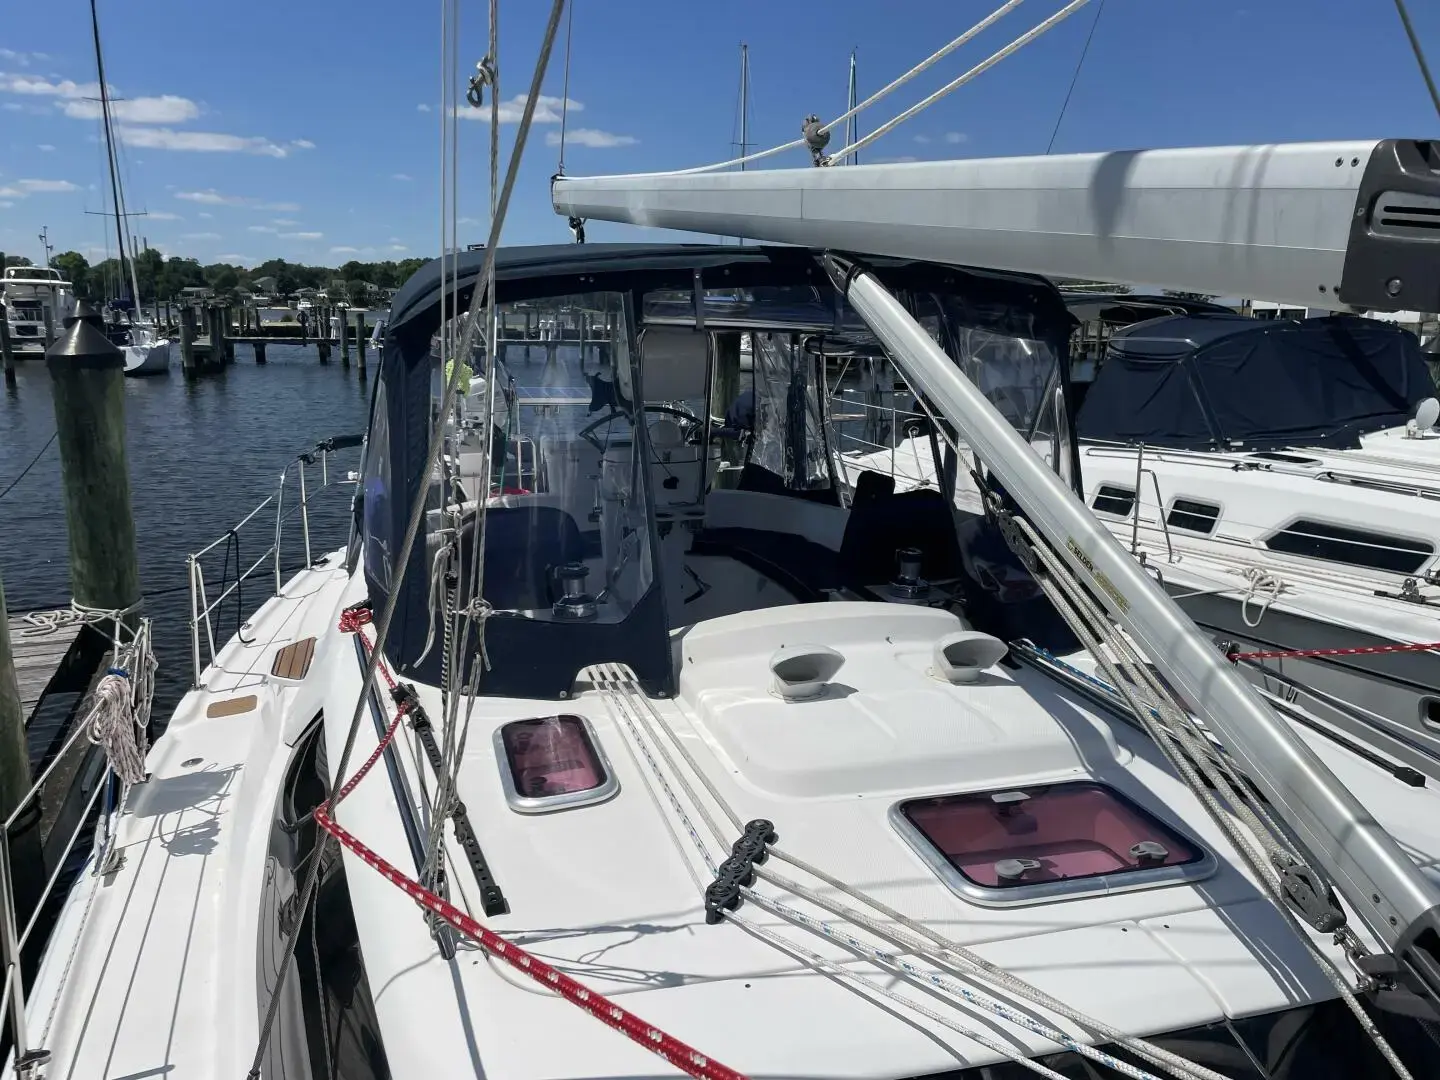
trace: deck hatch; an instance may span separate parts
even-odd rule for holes
[[[1214,872],[1214,859],[1201,846],[1111,787],[1087,779],[964,794],[948,794],[904,801],[893,807],[890,818],[905,839],[957,894],[980,905],[999,906],[1114,892],[1198,879]]]
[[[619,784],[587,719],[577,715],[564,714],[508,722],[495,731],[494,742],[506,798],[512,809],[522,813],[540,813],[602,802],[615,794]]]

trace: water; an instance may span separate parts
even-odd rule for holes
[[[239,345],[236,364],[187,386],[176,362],[169,376],[125,380],[129,470],[141,574],[159,662],[155,708],[156,718],[166,718],[191,683],[189,600],[184,557],[217,539],[275,489],[282,469],[299,453],[323,438],[364,431],[372,383],[360,380],[357,368],[318,364],[314,347],[270,345],[265,367],[254,365],[249,347]],[[69,599],[68,551],[58,449],[52,444],[25,478],[0,501],[0,571],[10,612],[67,606]],[[19,363],[17,389],[0,394],[0,491],[14,479],[54,432],[49,373],[37,358]],[[317,556],[345,543],[349,489],[340,488],[316,500],[312,523],[312,549]],[[270,543],[273,515],[266,526],[259,520],[241,533],[240,562],[248,567]],[[260,574],[246,590],[244,606],[252,610],[269,594],[274,578]],[[298,518],[287,526],[287,565],[300,563]],[[219,550],[205,569],[213,597],[219,576]],[[234,609],[216,629],[218,642],[234,631]],[[355,450],[335,457],[341,471],[356,467]],[[318,482],[318,468],[306,477]]]

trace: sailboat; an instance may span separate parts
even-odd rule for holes
[[[141,306],[133,240],[126,225],[127,217],[117,154],[109,88],[106,79],[96,0],[91,0],[91,21],[101,105],[101,116],[117,244],[117,260],[119,275],[117,293],[106,305],[106,331],[112,342],[123,351],[125,375],[139,376],[166,373],[170,367],[171,343],[145,315]]]
[[[876,1080],[1123,1076],[1131,1080],[1435,1075],[1440,1057],[1415,1017],[1440,1018],[1440,793],[1399,782],[1356,746],[1276,715],[1092,516],[1074,490],[1074,441],[1063,431],[1049,461],[1031,450],[1031,424],[1067,404],[1047,395],[1016,425],[971,378],[1012,379],[1017,355],[1062,373],[1072,324],[1062,296],[1039,275],[823,243],[842,222],[806,223],[821,246],[615,244],[504,248],[495,243],[423,266],[394,299],[358,479],[350,544],[309,563],[213,652],[196,563],[195,681],[116,813],[105,846],[68,896],[31,985],[7,968],[15,1076],[217,1075],[429,1078],[831,1077]],[[830,352],[890,361],[977,461],[978,513],[960,514],[939,492],[895,492],[873,473],[844,489],[821,405]],[[751,236],[777,226],[748,172],[727,210],[676,185],[652,203],[649,178],[555,179],[555,207],[668,223],[667,201],[711,234]],[[536,386],[503,377],[495,328],[538,308],[542,323],[579,308],[613,324],[595,380],[563,339]],[[715,428],[720,389],[738,386],[739,334],[752,335],[754,415],[746,431]],[[498,206],[507,205],[562,5],[555,5]],[[485,394],[470,395],[461,373],[483,326]],[[719,482],[727,441],[745,448],[737,484]],[[864,181],[876,165],[803,172]]]

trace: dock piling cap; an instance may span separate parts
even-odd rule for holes
[[[76,321],[83,321],[98,329],[103,331],[103,315],[89,301],[79,300],[72,314],[68,315],[63,321],[64,328],[68,330]]]
[[[100,370],[123,367],[124,361],[122,351],[111,343],[101,330],[100,314],[89,304],[82,301],[77,307],[74,316],[66,319],[66,330],[45,352],[47,368],[53,372],[80,368]]]

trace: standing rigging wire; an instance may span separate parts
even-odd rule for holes
[[[1085,5],[1089,0],[1072,0],[1066,6],[958,77],[858,140],[831,155],[830,162],[837,163],[875,141],[904,122],[970,81],[1048,31]],[[838,120],[831,123],[832,128]]]
[[[369,696],[399,602],[402,584],[425,513],[429,485],[422,483],[412,499],[408,521],[396,557],[394,582],[375,623],[375,640],[368,655],[342,749],[332,775],[345,777],[367,707]],[[496,245],[513,191],[566,0],[554,0],[534,70],[485,249],[485,264],[479,278],[486,281],[493,272]],[[462,368],[455,363],[446,377],[440,410],[431,429],[427,453],[418,476],[431,476],[440,459],[444,443],[446,419],[453,406]],[[273,994],[262,1024],[255,1055],[247,1080],[257,1080],[282,996]],[[321,858],[316,856],[307,866],[296,909],[304,911],[316,886]],[[477,292],[472,298],[461,343],[462,352],[470,347],[483,302]],[[292,933],[285,941],[279,969],[273,983],[277,988],[287,976],[298,935]],[[332,814],[343,797],[338,790],[332,805]],[[327,846],[332,838],[328,831],[319,844]]]
[[[564,175],[564,159],[566,143],[568,112],[568,91],[571,61],[571,50],[574,4],[571,2],[567,15],[564,73],[562,93],[562,108],[557,175]],[[492,179],[492,198],[494,190]]]
[[[425,516],[428,485],[422,482],[412,499],[408,522],[395,558],[395,578],[375,625],[375,640],[369,651],[346,736],[333,776],[345,777],[369,699],[368,687],[372,687],[401,595],[400,587],[408,569],[411,554]],[[485,248],[485,264],[477,280],[488,280],[493,273],[496,246],[513,191],[566,0],[554,0],[524,106]],[[432,475],[439,461],[444,444],[446,420],[453,406],[462,366],[454,363],[446,378],[440,409],[431,429],[427,454],[417,475],[423,478]],[[259,1080],[260,1069],[283,995],[273,994],[263,1020],[255,1056],[247,1080]],[[475,328],[484,305],[478,289],[472,295],[460,347],[462,355],[473,343]],[[295,910],[305,910],[317,882],[320,856],[308,864]],[[292,933],[285,941],[279,969],[273,983],[277,988],[287,975],[292,962],[297,935]],[[331,816],[344,797],[340,788],[331,803]],[[327,846],[332,838],[328,831],[319,844]]]
[[[1440,93],[1428,67],[1424,52],[1409,16],[1405,0],[1394,0],[1396,7],[1416,61],[1438,116],[1440,116]]]
[[[1091,27],[1087,35],[1068,89],[1050,137],[1045,153],[1049,155],[1052,150],[1086,59],[1104,8],[1105,0],[1099,0]]]

